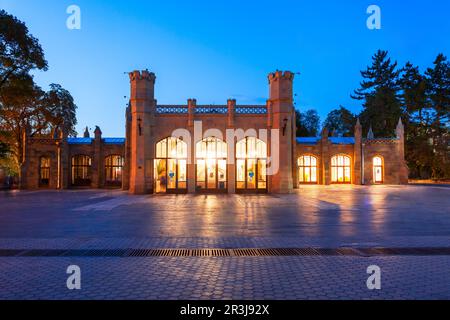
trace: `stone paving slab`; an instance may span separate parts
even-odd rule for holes
[[[0,259],[0,299],[136,299],[169,300],[188,299],[192,300],[225,299],[263,300],[308,299],[333,300],[340,299],[450,299],[450,257],[381,257],[371,258],[349,257],[252,257],[244,258],[130,258],[126,259],[110,258],[16,258]],[[82,290],[72,292],[66,288],[66,267],[74,264],[81,267]],[[366,286],[367,275],[366,270],[369,265],[378,265],[382,271],[382,289],[378,291],[369,291]]]
[[[70,239],[0,239],[0,249],[125,249],[129,248],[140,249],[189,249],[196,248],[207,249],[260,248],[303,248],[307,247],[318,248],[334,248],[347,247],[370,248],[378,247],[391,248],[441,248],[450,247],[450,237],[399,237],[368,239],[364,241],[357,241],[361,239],[341,239],[337,242],[335,239],[319,238],[305,238],[283,237],[276,238],[268,237],[239,237],[217,238],[191,237],[177,238],[153,237],[155,238],[92,238]]]

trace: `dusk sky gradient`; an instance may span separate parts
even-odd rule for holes
[[[450,56],[450,0],[412,0],[408,1],[372,0],[266,1],[168,1],[18,0],[0,0],[0,7],[24,21],[43,47],[49,64],[49,72],[36,72],[35,81],[47,91],[49,83],[59,83],[71,92],[78,106],[78,131],[80,135],[86,125],[93,129],[99,124],[105,136],[124,136],[124,113],[129,93],[129,78],[125,73],[137,69],[149,69],[157,74],[156,95],[159,104],[186,104],[187,98],[196,98],[199,104],[226,104],[227,98],[236,98],[238,104],[264,104],[268,96],[267,74],[278,69],[302,73],[295,81],[296,105],[302,111],[313,107],[318,110],[323,121],[329,111],[343,105],[355,112],[361,111],[360,102],[352,100],[350,96],[361,80],[360,71],[370,64],[372,55],[379,49],[389,50],[391,57],[403,65],[409,60],[423,69],[431,65],[438,53]],[[366,26],[366,8],[372,4],[380,5],[382,12],[382,30],[371,31]],[[67,7],[72,3],[82,8],[82,30],[66,29]]]

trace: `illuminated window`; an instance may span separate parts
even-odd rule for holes
[[[51,161],[49,157],[41,157],[40,159],[39,178],[39,186],[42,187],[48,187],[50,183],[50,161]]]
[[[252,190],[256,191],[258,190],[263,191],[267,190],[267,145],[265,142],[254,137],[247,137],[236,144],[236,186],[238,190]]]
[[[72,186],[91,186],[91,169],[92,161],[89,156],[81,155],[77,155],[72,158]]]
[[[332,176],[332,183],[343,184],[350,184],[351,182],[351,158],[347,156],[343,155],[338,155],[333,157],[331,162]]]
[[[122,174],[123,172],[124,158],[121,156],[116,155],[112,155],[105,158],[105,185],[108,186],[115,186],[120,187],[122,184]]]
[[[196,185],[197,191],[227,191],[227,143],[215,137],[210,137],[201,141],[196,144]]]
[[[380,184],[384,182],[384,175],[383,158],[378,156],[373,158],[373,175],[374,183]]]
[[[155,189],[156,193],[177,192],[185,192],[187,189],[187,164],[188,152],[187,143],[186,143],[180,139],[173,137],[169,137],[158,142],[156,146],[156,157],[154,165]]]
[[[317,165],[317,158],[313,156],[303,156],[298,159],[298,173],[299,183],[302,184],[315,184],[318,182]]]

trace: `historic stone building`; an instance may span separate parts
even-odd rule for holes
[[[24,137],[24,162],[22,166],[21,187],[29,189],[43,188],[62,189],[77,187],[103,188],[110,187],[121,187],[133,194],[170,193],[287,193],[303,184],[405,184],[408,180],[408,172],[404,158],[404,128],[399,120],[396,139],[374,138],[371,132],[367,138],[362,138],[362,128],[358,121],[353,138],[329,137],[328,130],[324,128],[321,137],[296,138],[295,115],[293,104],[293,73],[278,71],[269,75],[269,98],[265,105],[237,105],[235,100],[228,100],[227,105],[197,105],[196,99],[189,99],[187,105],[159,105],[155,98],[155,75],[147,71],[135,71],[130,74],[131,93],[129,106],[126,111],[126,138],[102,138],[101,130],[97,127],[92,139],[86,131],[83,138],[69,138],[56,132],[50,137]]]

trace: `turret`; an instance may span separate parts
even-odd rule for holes
[[[153,180],[153,173],[151,161],[154,152],[153,148],[148,148],[154,143],[152,139],[152,132],[155,121],[156,105],[156,101],[154,98],[154,90],[156,75],[146,70],[144,71],[134,71],[129,74],[130,82],[130,111],[131,115],[130,144],[130,151],[131,155],[130,164],[130,193],[137,194],[143,194],[152,192]]]
[[[293,191],[293,155],[295,151],[295,135],[294,130],[295,112],[293,104],[293,86],[294,74],[289,71],[277,71],[268,75],[270,96],[268,103],[270,107],[268,118],[268,122],[272,122],[272,130],[278,130],[279,140],[279,159],[271,159],[271,162],[278,161],[279,165],[279,171],[272,174],[270,187],[271,191],[277,193],[288,193]],[[278,146],[273,147],[278,148]]]

